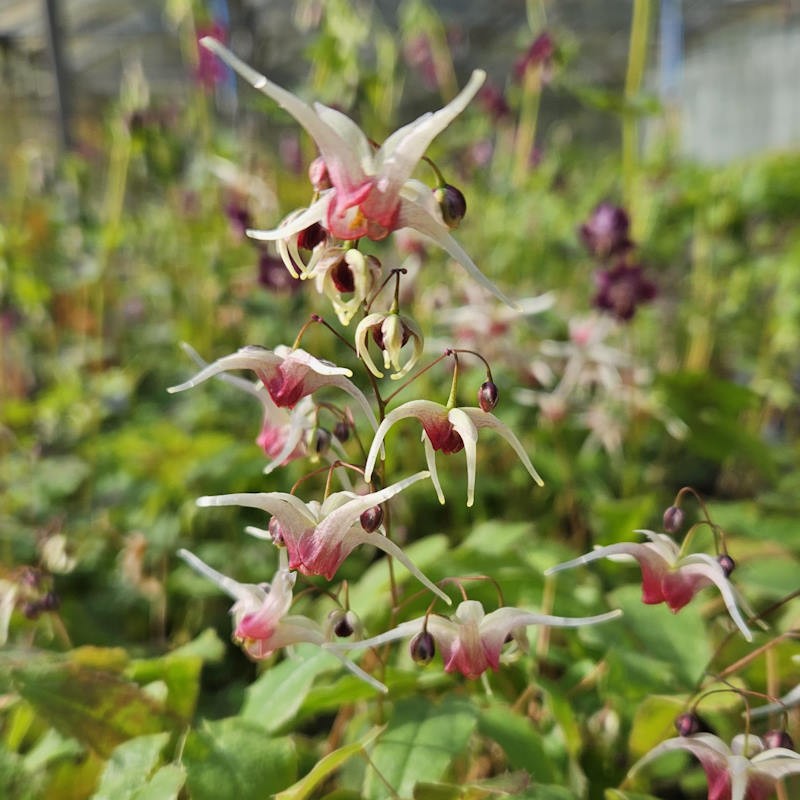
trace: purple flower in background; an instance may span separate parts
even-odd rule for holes
[[[477,94],[477,99],[482,108],[496,121],[508,118],[511,114],[511,109],[502,90],[493,83],[487,81]]]
[[[213,91],[218,84],[222,83],[226,76],[227,72],[225,65],[215,58],[209,50],[199,45],[202,38],[210,38],[223,43],[227,42],[228,36],[228,29],[215,20],[209,24],[198,27],[196,33],[198,45],[197,50],[197,60],[195,70],[195,79],[206,90]]]
[[[596,207],[589,218],[579,229],[579,234],[583,243],[591,254],[601,259],[627,251],[632,246],[632,242],[629,238],[629,216],[623,208],[604,201]]]
[[[657,296],[656,284],[645,277],[643,267],[639,264],[628,264],[620,260],[614,267],[598,270],[595,274],[597,291],[592,301],[594,307],[608,312],[620,321],[629,321],[634,315],[638,305],[649,302]]]
[[[267,250],[262,250],[259,255],[258,270],[258,284],[271,292],[289,292],[293,293],[299,290],[301,286],[301,281],[290,274],[286,268],[282,259],[271,254]]]
[[[534,40],[524,55],[517,60],[514,66],[514,76],[516,80],[521,81],[528,70],[537,67],[541,68],[541,78],[543,83],[548,83],[552,76],[553,59],[556,51],[555,43],[551,35],[546,30]]]

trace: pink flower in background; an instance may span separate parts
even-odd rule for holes
[[[742,616],[737,604],[737,595],[722,566],[716,558],[704,553],[694,553],[681,558],[679,546],[667,535],[646,530],[641,531],[650,541],[642,543],[623,542],[602,547],[582,556],[547,569],[544,574],[548,575],[605,558],[631,557],[638,562],[642,575],[642,601],[647,604],[659,604],[664,602],[674,613],[686,606],[701,589],[714,584],[719,589],[731,618],[747,641],[752,641],[753,637]]]
[[[733,738],[730,747],[718,737],[707,733],[698,733],[691,736],[671,738],[659,744],[639,761],[630,771],[637,771],[664,753],[679,750],[686,750],[699,760],[706,774],[708,782],[708,800],[768,800],[773,797],[776,783],[785,776],[800,774],[800,754],[785,747],[768,748],[760,736],[740,734]]]
[[[200,46],[203,39],[209,39],[223,43],[227,42],[228,36],[228,29],[216,21],[206,25],[198,26],[196,33],[198,45],[197,52],[197,61],[195,69],[195,78],[199,84],[208,90],[212,90],[225,79],[226,69],[213,55],[206,47]]]

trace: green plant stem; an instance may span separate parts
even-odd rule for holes
[[[624,91],[625,107],[623,114],[622,139],[622,164],[624,200],[629,209],[633,206],[635,181],[638,163],[639,128],[638,115],[632,106],[641,89],[645,69],[649,35],[651,4],[651,0],[634,0],[634,4],[629,43],[628,60]]]

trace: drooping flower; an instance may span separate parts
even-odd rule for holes
[[[728,579],[722,566],[715,557],[704,553],[694,553],[681,557],[678,544],[668,535],[647,530],[640,530],[650,540],[643,543],[624,542],[598,548],[587,554],[547,569],[544,574],[548,575],[605,558],[622,560],[630,556],[638,562],[642,575],[642,601],[647,604],[659,604],[663,602],[675,613],[686,606],[700,590],[709,585],[714,585],[719,589],[731,618],[747,641],[753,638],[737,605],[743,602]]]
[[[275,405],[281,408],[292,408],[303,398],[326,386],[333,386],[341,389],[355,399],[376,430],[377,420],[365,396],[348,378],[352,373],[349,369],[337,367],[329,362],[320,360],[300,348],[294,349],[281,345],[272,350],[252,345],[241,348],[237,352],[221,358],[206,367],[188,381],[168,388],[167,392],[174,393],[191,388],[226,370],[244,369],[253,370],[264,386]]]
[[[467,506],[473,506],[477,459],[476,448],[479,428],[490,428],[498,432],[512,447],[533,479],[541,486],[543,481],[533,466],[521,443],[512,431],[494,415],[473,407],[452,408],[430,401],[418,400],[405,403],[387,414],[377,430],[369,452],[365,468],[365,479],[369,481],[384,439],[389,429],[399,420],[411,417],[419,418],[424,430],[422,435],[428,469],[440,503],[445,501],[436,469],[435,450],[449,455],[464,450],[467,464]]]
[[[800,754],[785,747],[767,747],[761,738],[752,734],[739,734],[732,739],[730,747],[717,736],[706,733],[698,733],[690,736],[670,738],[658,745],[635,764],[630,772],[635,772],[664,753],[676,750],[687,750],[699,760],[706,774],[708,782],[708,800],[767,800],[773,796],[775,785],[779,780],[789,775],[800,774]]]
[[[328,297],[341,324],[347,327],[355,314],[362,308],[367,297],[379,280],[381,273],[381,263],[373,256],[364,254],[355,248],[329,247],[317,261],[311,274],[315,277],[317,290]]]
[[[213,582],[236,602],[231,608],[234,624],[233,637],[249,657],[257,661],[266,659],[278,650],[294,644],[309,643],[322,647],[336,657],[352,672],[380,691],[387,692],[387,688],[336,650],[328,646],[328,638],[320,624],[305,616],[288,614],[293,598],[293,588],[297,575],[287,569],[284,556],[271,584],[243,584],[218,572],[189,551],[182,549],[177,553],[192,569]]]
[[[580,226],[579,235],[586,248],[593,256],[603,259],[609,256],[618,255],[630,249],[634,245],[629,236],[629,230],[630,224],[628,214],[623,208],[608,202],[602,202],[595,208],[587,221]]]
[[[348,651],[381,645],[395,640],[414,637],[426,631],[441,651],[446,672],[458,672],[470,679],[476,679],[489,668],[495,671],[499,668],[501,651],[510,634],[524,646],[526,642],[523,629],[532,625],[559,627],[574,627],[605,622],[619,617],[622,612],[617,610],[594,616],[579,618],[568,618],[535,613],[512,607],[503,607],[485,615],[481,602],[466,599],[460,603],[450,620],[435,614],[402,623],[393,629],[377,636],[360,641],[336,646]],[[425,652],[430,652],[430,644]]]
[[[595,274],[597,290],[592,302],[596,308],[608,312],[619,321],[626,322],[632,319],[639,305],[652,301],[657,295],[658,291],[655,283],[646,277],[641,264],[630,264],[620,260],[616,265],[608,269],[598,270]]]
[[[368,337],[370,334],[383,354],[384,369],[395,368],[390,378],[397,380],[403,377],[414,367],[422,353],[424,345],[423,334],[418,325],[410,318],[393,312],[380,312],[367,315],[359,324],[356,330],[355,341],[357,356],[362,359],[369,370],[377,377],[382,378],[383,374],[376,366],[369,353],[368,344]],[[410,339],[412,343],[411,352],[403,365],[401,361],[401,351]]]
[[[356,124],[342,113],[319,103],[309,105],[252,69],[215,39],[205,38],[202,43],[255,87],[279,104],[300,123],[316,142],[325,165],[332,188],[323,192],[308,209],[277,229],[269,231],[252,231],[250,235],[261,240],[284,239],[320,221],[334,237],[343,241],[353,241],[362,237],[379,241],[400,228],[410,227],[433,239],[477,281],[509,305],[514,305],[479,269],[450,234],[431,189],[411,176],[431,142],[463,111],[478,91],[485,78],[484,71],[475,70],[465,88],[444,108],[434,113],[428,113],[390,135],[377,150]]]
[[[277,531],[281,544],[287,548],[290,569],[296,569],[307,575],[321,575],[330,580],[353,549],[365,543],[374,546],[400,561],[412,574],[430,590],[449,603],[447,596],[420,571],[394,542],[379,533],[367,533],[361,525],[360,517],[363,512],[390,499],[412,484],[429,476],[429,472],[421,471],[381,490],[363,495],[347,491],[331,494],[321,504],[315,500],[305,503],[293,494],[280,492],[260,493],[240,493],[227,495],[202,497],[197,500],[197,506],[209,507],[233,505],[260,509],[272,515],[270,531]]]

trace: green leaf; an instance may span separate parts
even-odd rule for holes
[[[193,714],[198,694],[202,660],[196,656],[178,656],[171,653],[159,658],[133,661],[126,670],[126,675],[140,684],[151,684],[157,681],[163,681],[167,689],[165,708],[187,722]]]
[[[30,703],[39,714],[66,736],[71,736],[90,746],[101,756],[108,757],[117,746],[128,739],[173,728],[179,720],[168,713],[138,686],[113,672],[98,669],[69,660],[54,661],[39,659],[26,665],[13,668],[11,674],[13,684],[18,693]]]
[[[466,700],[450,696],[437,705],[422,697],[416,696],[398,702],[387,727],[372,751],[370,757],[375,770],[368,770],[365,777],[364,796],[376,800],[385,796],[386,787],[376,775],[376,769],[401,797],[410,796],[417,781],[435,781],[441,779],[452,760],[464,750],[477,722],[476,708]]]
[[[137,793],[148,781],[149,777],[158,764],[161,753],[169,738],[169,734],[163,733],[138,737],[122,744],[115,749],[107,763],[96,792],[93,796],[93,800],[133,800]]]
[[[629,739],[629,748],[631,756],[636,760],[652,749],[663,740],[674,734],[674,720],[685,708],[685,701],[678,697],[673,697],[653,695],[644,699],[638,706],[634,717]]]
[[[262,727],[246,720],[234,717],[203,724],[201,729],[193,731],[187,736],[183,753],[183,764],[186,770],[186,780],[192,800],[261,800],[285,788],[295,780],[297,771],[297,758],[293,742],[287,738],[270,739],[266,737]]]
[[[176,800],[186,780],[186,773],[182,768],[173,764],[159,768],[149,781],[133,795],[132,800]]]
[[[617,790],[618,789],[605,789],[605,800],[660,800],[656,797],[648,794],[637,793]]]
[[[302,705],[318,675],[341,668],[340,662],[320,648],[311,646],[296,648],[296,653],[265,672],[246,690],[245,700],[240,714],[242,718],[258,724],[268,732],[273,733],[293,719]],[[367,686],[370,691],[369,696],[374,696],[375,690]]]
[[[668,664],[678,681],[688,686],[693,686],[702,674],[711,656],[711,652],[705,624],[699,610],[702,600],[698,598],[675,614],[665,604],[649,605],[642,603],[640,587],[633,585],[619,588],[609,594],[610,606],[622,608],[624,614],[621,625],[609,626],[607,642],[612,650],[623,649]]]
[[[352,757],[361,752],[382,732],[383,728],[378,727],[372,729],[358,741],[347,745],[332,752],[319,761],[307,775],[292,786],[276,795],[275,800],[304,800],[320,783]]]
[[[516,713],[506,704],[498,702],[491,707],[481,711],[478,720],[478,728],[480,733],[499,745],[504,751],[511,767],[517,769],[524,769],[538,781],[551,782],[556,778],[552,766],[552,757],[545,752],[541,735],[530,720]]]

